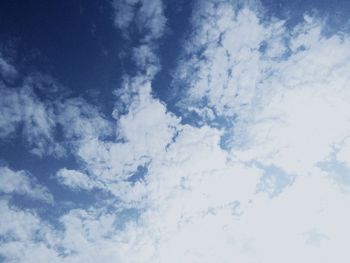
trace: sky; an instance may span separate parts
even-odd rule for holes
[[[348,263],[350,236],[350,3],[346,0],[329,1],[321,0],[98,0],[94,1],[72,0],[14,0],[0,2],[0,262],[71,263],[89,262],[122,263],[293,263],[297,262]]]

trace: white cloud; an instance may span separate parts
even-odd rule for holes
[[[156,55],[156,50],[159,45],[159,40],[163,35],[165,29],[166,19],[164,13],[164,6],[161,0],[150,1],[138,0],[114,0],[113,5],[115,13],[115,24],[117,28],[121,29],[124,36],[128,39],[132,31],[139,33],[139,40],[137,45],[132,47],[129,51],[131,54],[131,61],[128,61],[134,63],[136,71],[132,73],[128,72],[123,75],[123,81],[120,87],[114,92],[117,98],[114,114],[116,118],[127,112],[130,104],[142,89],[149,84],[160,69],[159,59]]]
[[[128,39],[130,27],[136,29],[140,35],[141,43],[131,49],[131,60],[136,66],[136,74],[124,74],[122,86],[114,92],[118,99],[113,115],[117,119],[116,140],[105,141],[97,138],[91,138],[80,144],[76,151],[76,156],[83,162],[85,170],[93,184],[97,187],[108,191],[127,203],[134,203],[137,207],[145,192],[145,187],[143,183],[129,181],[137,173],[139,168],[147,166],[151,160],[164,153],[165,149],[171,142],[176,133],[176,127],[179,121],[176,117],[166,111],[166,106],[152,97],[151,82],[160,68],[158,58],[155,54],[155,50],[158,45],[157,41],[163,34],[166,20],[164,13],[162,1],[121,1],[117,0],[112,2],[115,10],[115,24],[124,34]]]
[[[1,107],[0,116],[0,138],[4,138],[14,133],[21,119],[21,115],[22,115],[20,110],[17,106],[19,105],[19,98],[18,94],[11,92],[11,90],[8,90],[2,87],[0,89],[1,90],[2,98],[0,101],[0,109]]]
[[[263,172],[261,168],[248,166],[244,164],[230,160],[230,155],[219,147],[220,133],[214,129],[206,127],[198,129],[186,125],[175,141],[163,155],[154,158],[148,168],[149,172],[146,181],[147,194],[142,200],[148,204],[148,208],[136,223],[129,223],[125,229],[119,233],[114,253],[119,256],[121,262],[161,262],[230,262],[235,259],[244,262],[256,262],[263,261],[278,262],[282,261],[291,262],[307,260],[327,263],[335,254],[338,262],[345,262],[348,254],[346,247],[348,233],[343,229],[350,215],[346,209],[350,196],[331,181],[327,173],[315,168],[311,175],[298,178],[280,194],[272,199],[263,192],[255,194],[256,185]]]
[[[333,145],[338,144],[349,135],[347,108],[348,95],[346,71],[348,51],[347,42],[339,37],[325,38],[318,23],[308,19],[290,34],[278,20],[268,25],[261,22],[255,12],[245,8],[239,12],[227,4],[218,3],[215,10],[210,2],[200,13],[199,32],[195,32],[188,45],[189,53],[194,54],[204,47],[204,52],[199,56],[180,62],[179,71],[180,81],[185,79],[190,85],[184,107],[193,106],[198,101],[198,111],[202,110],[200,102],[204,97],[218,115],[231,117],[238,115],[231,153],[227,153],[219,147],[220,132],[206,127],[200,129],[178,126],[179,134],[163,155],[153,159],[149,166],[146,180],[148,209],[137,227],[125,233],[133,247],[129,262],[137,262],[142,258],[144,262],[230,262],[234,260],[242,262],[286,262],[307,261],[328,262],[335,259],[342,263],[349,256],[346,247],[348,233],[343,231],[349,216],[346,208],[349,197],[347,190],[333,183],[330,172],[322,171],[317,165],[331,154]],[[268,167],[275,167],[283,173],[299,176],[279,193],[271,198],[269,191],[256,193],[256,188],[263,175],[271,173]],[[260,49],[263,41],[267,41],[267,52]]]
[[[133,59],[135,62],[137,66],[138,70],[142,71],[142,73],[146,76],[150,76],[151,78],[156,74],[158,70],[160,65],[159,64],[158,57],[154,54],[154,50],[148,45],[142,45],[133,49]]]
[[[83,140],[94,138],[104,138],[112,135],[112,130],[113,124],[107,120],[97,107],[78,97],[67,99],[57,93],[61,92],[64,93],[65,89],[61,87],[59,83],[49,77],[38,74],[34,74],[24,77],[24,81],[17,87],[8,87],[4,83],[0,83],[0,139],[7,141],[15,139],[19,140],[22,136],[25,146],[29,148],[30,152],[38,156],[53,155],[60,158],[66,154],[69,147],[73,147]],[[34,89],[38,89],[45,93],[49,98],[45,99],[38,96]],[[57,127],[61,128],[60,132],[60,136],[57,136]]]
[[[57,111],[55,118],[56,123],[60,124],[63,131],[63,135],[67,141],[72,143],[91,139],[96,138],[104,138],[108,136],[112,135],[112,124],[99,112],[98,108],[88,103],[82,98],[72,98],[64,101],[60,101],[56,103]]]
[[[79,138],[73,152],[82,164],[82,171],[62,169],[57,173],[58,180],[74,189],[81,188],[89,190],[95,187],[113,193],[108,207],[71,210],[58,218],[64,229],[55,231],[47,227],[37,241],[32,235],[44,221],[33,213],[13,209],[3,202],[1,208],[12,222],[11,231],[4,228],[1,233],[15,231],[18,243],[8,242],[1,246],[0,251],[8,257],[20,257],[18,261],[38,262],[36,256],[44,255],[54,262],[94,262],[101,260],[108,262],[148,263],[177,262],[273,262],[347,262],[350,231],[347,225],[350,219],[348,208],[350,198],[348,185],[334,179],[335,165],[348,167],[349,137],[350,133],[348,76],[350,51],[347,37],[334,36],[327,38],[321,35],[322,29],[319,20],[308,17],[291,32],[285,26],[283,21],[263,22],[258,12],[247,7],[240,9],[223,1],[199,2],[192,21],[194,30],[186,46],[190,59],[183,58],[180,62],[177,77],[189,85],[181,105],[207,115],[209,121],[217,116],[226,118],[233,123],[233,131],[210,127],[211,121],[199,127],[183,124],[180,119],[168,112],[166,106],[152,96],[151,81],[154,75],[142,71],[156,61],[151,44],[135,48],[134,58],[141,69],[137,75],[126,77],[125,86],[119,92],[126,107],[124,111],[116,109],[116,140],[104,140],[99,127],[109,127],[95,110],[80,111],[84,103],[75,100],[63,105],[62,121],[72,122],[71,129],[66,133],[69,138]],[[232,136],[230,150],[221,149],[220,142],[224,134]],[[135,182],[130,181],[140,166],[146,167],[146,175]],[[129,26],[134,13],[128,13],[122,22],[117,22],[123,29]],[[138,216],[131,215],[119,225],[128,209],[136,209]],[[282,184],[276,179],[289,176],[293,179]],[[133,8],[136,2],[124,2]],[[151,4],[149,10],[157,10]],[[82,127],[90,128],[82,133]]]
[[[127,29],[135,22],[137,30],[142,34],[145,34],[144,39],[147,42],[152,41],[161,37],[163,33],[165,27],[166,19],[163,13],[163,5],[161,0],[146,1],[144,0],[114,0],[113,4],[115,11],[115,16],[114,20],[117,27],[123,30],[128,37]]]
[[[167,112],[165,106],[157,100],[152,97],[149,83],[145,83],[139,90],[138,94],[133,97],[133,101],[129,106],[129,110],[127,114],[120,117],[118,121],[117,131],[117,137],[118,141],[106,141],[95,139],[84,141],[79,147],[76,154],[82,162],[83,161],[90,176],[101,187],[113,193],[123,200],[130,201],[137,199],[143,190],[141,185],[135,186],[142,189],[130,189],[132,182],[125,182],[137,172],[138,167],[148,165],[146,164],[164,154],[168,145],[172,143],[173,138],[176,134],[179,121],[173,114]]]
[[[2,95],[0,99],[0,139],[7,139],[14,136],[21,126],[21,130],[24,138],[30,148],[32,153],[41,156],[45,154],[55,153],[59,156],[65,153],[62,147],[54,142],[53,133],[53,129],[55,124],[53,110],[51,106],[46,104],[39,100],[30,86],[26,85],[20,88],[9,88],[2,86],[0,89]]]
[[[116,14],[114,20],[117,27],[121,29],[125,29],[130,25],[133,20],[135,15],[134,12],[134,4],[135,6],[137,2],[138,4],[138,0],[133,0],[127,1],[113,1],[113,5],[115,9]]]
[[[336,36],[327,39],[320,34],[321,29],[315,27],[305,33],[302,37],[298,34],[295,39],[291,39],[291,43],[306,46],[306,50],[295,53],[287,60],[279,63],[279,68],[261,87],[266,93],[261,93],[257,111],[253,113],[253,117],[240,127],[242,137],[237,136],[237,142],[243,138],[247,139],[246,149],[240,155],[243,159],[258,160],[262,162],[277,165],[289,173],[306,174],[319,162],[326,160],[332,152],[334,147],[344,140],[350,133],[350,119],[347,113],[350,109],[348,102],[350,96],[349,81],[345,73],[350,67],[348,62],[349,52],[349,43]]]
[[[0,200],[0,212],[2,216],[0,218],[0,237],[2,241],[0,245],[0,254],[6,262],[47,262],[48,258],[52,262],[63,262],[58,259],[58,254],[54,247],[57,242],[57,238],[56,234],[48,224],[40,219],[40,217],[32,211],[28,210],[21,210],[12,206],[10,206],[8,202],[4,200]]]
[[[206,4],[201,4],[193,20],[195,27],[186,45],[185,57],[191,53],[192,59],[183,59],[179,64],[176,82],[189,84],[181,105],[184,111],[190,109],[201,115],[209,123],[217,116],[226,118],[234,125],[233,130],[228,132],[231,137],[232,154],[243,161],[257,161],[264,165],[274,165],[281,168],[290,174],[307,174],[310,169],[327,158],[331,154],[332,148],[350,134],[348,111],[349,89],[349,81],[346,73],[350,67],[348,60],[350,54],[347,37],[336,35],[326,37],[322,35],[322,21],[305,15],[305,21],[291,30],[286,28],[283,20],[262,21],[260,13],[247,8],[237,9],[233,5],[220,1],[213,1]]]
[[[15,193],[19,194],[35,199],[44,201],[49,203],[53,202],[53,197],[48,191],[45,187],[39,185],[34,177],[30,175],[24,171],[14,171],[6,167],[0,167],[0,193],[11,194]]]
[[[276,46],[280,43],[272,35],[272,31],[279,35],[283,32],[282,23],[275,23],[269,29],[261,23],[256,13],[248,8],[244,8],[238,12],[232,4],[220,1],[212,1],[207,4],[201,4],[193,19],[194,29],[189,40],[185,45],[186,47],[184,57],[179,64],[176,81],[180,81],[180,85],[185,85],[185,99],[181,102],[184,108],[198,104],[212,109],[219,115],[231,117],[238,113],[242,113],[254,102],[256,88],[256,84],[263,79],[266,68],[265,64],[260,61],[260,53],[259,49],[263,41],[271,37]],[[204,99],[208,103],[203,103]]]
[[[71,170],[64,168],[63,168],[58,171],[56,175],[58,180],[63,184],[73,189],[83,189],[90,190],[94,188],[95,186],[94,182],[85,174],[81,172],[75,170]]]
[[[4,78],[5,80],[12,79],[18,75],[17,71],[13,65],[7,61],[8,60],[4,58],[2,53],[0,51],[0,76]]]
[[[341,147],[340,145],[339,149],[340,148],[336,155],[336,158],[338,162],[343,164],[350,168],[350,140],[348,136],[343,143],[342,141]]]
[[[296,46],[304,45],[306,50],[297,52],[287,59],[270,63],[276,71],[274,75],[265,80],[260,68],[266,68],[265,61],[260,62],[259,45],[269,34],[252,11],[244,9],[232,23],[238,23],[236,27],[226,26],[237,30],[223,39],[234,52],[238,69],[234,69],[233,90],[228,86],[227,94],[216,87],[223,87],[221,82],[211,86],[206,82],[191,87],[190,94],[201,95],[201,87],[218,114],[232,116],[239,113],[238,139],[246,138],[242,148],[234,147],[229,154],[219,146],[221,131],[208,127],[196,128],[179,124],[160,103],[150,97],[149,87],[140,86],[127,114],[122,116],[118,123],[118,134],[127,142],[121,143],[111,143],[92,141],[92,145],[82,148],[79,153],[88,165],[90,173],[100,180],[111,182],[118,176],[125,177],[146,161],[150,161],[146,181],[124,191],[112,184],[108,186],[125,198],[143,203],[147,209],[138,222],[129,224],[120,234],[114,253],[127,262],[228,262],[235,260],[242,262],[286,262],[307,261],[328,262],[336,257],[336,262],[345,262],[348,257],[346,246],[349,233],[344,229],[350,216],[346,209],[350,196],[334,184],[327,173],[317,168],[316,164],[326,158],[334,143],[338,143],[348,134],[346,110],[347,88],[341,85],[343,73],[336,73],[333,80],[326,74],[332,65],[341,61],[344,56],[334,54],[335,63],[322,60],[315,54],[324,54],[323,46],[340,45],[335,50],[345,53],[347,49],[343,42],[333,39],[320,40],[315,32],[321,32],[316,26],[309,29],[310,38],[296,34],[291,42]],[[269,173],[267,165],[273,165],[288,173],[301,175],[280,193],[272,198],[265,192],[256,193],[256,188],[263,174]],[[220,68],[226,69],[223,60],[203,66],[214,80],[221,81]],[[242,38],[243,46],[234,49],[235,36],[245,33],[240,27],[256,33]],[[227,97],[237,91],[236,86],[243,92],[233,102]],[[225,19],[228,8],[224,5],[218,18]],[[275,59],[281,51],[267,54]],[[79,253],[85,254],[90,242]],[[217,54],[215,50],[208,49],[207,54]],[[323,83],[339,83],[331,87]],[[250,164],[254,160],[262,165]],[[257,87],[266,88],[260,93]],[[265,83],[257,85],[262,78]],[[302,78],[306,71],[306,80]]]
[[[272,199],[264,193],[255,194],[256,184],[263,172],[260,168],[248,166],[230,159],[230,155],[219,147],[220,132],[209,127],[195,128],[185,125],[174,143],[169,146],[166,152],[153,158],[146,181],[147,194],[141,198],[148,204],[147,209],[136,222],[134,218],[122,229],[115,227],[120,215],[97,209],[81,210],[73,210],[60,218],[65,229],[53,247],[60,247],[66,256],[58,259],[64,262],[93,262],[98,258],[102,258],[107,262],[172,262],[229,262],[234,259],[242,262],[279,261],[291,262],[307,260],[327,263],[335,255],[340,255],[336,262],[346,262],[347,254],[346,241],[349,233],[344,228],[350,216],[346,209],[350,196],[332,184],[326,173],[316,169],[311,176],[299,177],[294,184]],[[53,251],[49,251],[50,258],[55,259]]]

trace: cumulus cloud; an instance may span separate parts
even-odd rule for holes
[[[131,45],[130,54],[131,52],[131,61],[135,66],[136,71],[130,72],[126,72],[123,76],[123,84],[114,93],[117,97],[116,107],[114,114],[117,118],[122,114],[128,111],[128,107],[134,98],[145,85],[149,85],[161,67],[158,57],[156,55],[156,51],[159,45],[159,40],[163,35],[165,30],[166,20],[164,13],[164,3],[160,0],[151,1],[135,0],[115,0],[113,3],[115,14],[115,26],[120,29],[126,38],[129,38],[132,32],[137,39],[136,45]]]
[[[341,261],[348,256],[344,244],[346,235],[340,236],[343,227],[330,227],[337,217],[348,217],[344,203],[339,208],[337,200],[349,199],[347,192],[333,184],[330,173],[321,169],[318,164],[333,152],[333,145],[337,145],[349,135],[347,109],[347,79],[344,73],[347,66],[347,43],[341,36],[325,37],[319,22],[308,17],[291,32],[285,27],[283,21],[263,22],[255,11],[248,8],[237,9],[232,5],[218,1],[202,5],[194,19],[195,31],[186,47],[186,55],[180,64],[177,82],[189,84],[182,107],[198,108],[198,112],[208,107],[217,116],[229,117],[236,121],[232,136],[232,148],[228,154],[219,147],[221,131],[204,126],[208,134],[201,136],[198,128],[192,128],[198,140],[190,150],[191,143],[181,144],[181,140],[190,137],[186,127],[181,127],[175,141],[161,158],[154,158],[148,168],[147,184],[150,209],[142,218],[141,233],[149,233],[146,237],[138,236],[134,237],[137,247],[129,261],[138,262],[138,254],[148,262],[172,262],[171,259],[183,262],[229,262],[235,259],[244,262],[270,261],[275,262],[315,261],[326,262],[335,254],[344,255],[336,259]],[[267,183],[257,192],[257,186],[267,176],[270,181],[285,176],[293,176],[283,186],[283,192],[279,183]],[[171,152],[172,148],[178,146],[177,151]],[[295,252],[288,251],[292,246]],[[172,153],[175,158],[168,159]],[[201,147],[202,140],[206,146]],[[278,194],[270,195],[271,191]],[[332,53],[332,59],[327,58]]]
[[[348,79],[344,73],[349,66],[347,59],[349,55],[347,51],[349,42],[342,40],[341,36],[324,37],[321,33],[321,28],[315,24],[311,26],[306,21],[304,30],[297,28],[290,42],[295,51],[287,60],[280,62],[275,72],[261,87],[267,93],[259,92],[258,109],[247,122],[238,128],[242,130],[242,137],[237,136],[237,138],[247,138],[246,148],[239,154],[243,159],[258,160],[266,164],[273,164],[279,166],[289,173],[306,174],[318,163],[324,161],[332,154],[333,148],[347,138],[350,132],[348,110],[348,102],[349,96]]]
[[[8,262],[45,262],[48,258],[54,262],[58,262],[55,251],[49,249],[54,243],[55,237],[54,232],[50,232],[50,227],[37,216],[34,212],[27,210],[27,211],[18,209],[10,206],[8,202],[4,200],[0,200],[0,210],[1,214],[0,223],[0,239],[1,237],[0,253],[2,260],[6,260]]]
[[[186,97],[180,104],[184,111],[193,110],[209,124],[214,122],[215,117],[234,118],[234,128],[230,132],[234,155],[244,161],[257,161],[265,165],[275,165],[292,174],[304,174],[319,162],[323,161],[331,152],[333,146],[339,144],[349,133],[349,123],[347,103],[349,95],[348,80],[345,73],[348,68],[348,41],[341,35],[326,36],[322,34],[322,21],[305,15],[304,21],[291,30],[284,26],[284,21],[275,20],[265,21],[261,19],[261,14],[246,7],[237,10],[233,5],[219,1],[214,1],[207,4],[201,4],[197,16],[193,19],[195,26],[186,46],[185,57],[192,55],[191,59],[184,58],[179,65],[176,81],[187,84]]]
[[[260,167],[245,164],[231,159],[231,154],[219,147],[220,131],[209,127],[196,128],[185,125],[175,140],[162,155],[154,158],[148,167],[148,172],[145,182],[146,195],[142,196],[142,201],[148,205],[136,223],[132,218],[122,230],[116,230],[114,226],[102,227],[103,231],[110,231],[108,236],[110,241],[106,243],[105,237],[99,237],[101,229],[95,233],[95,240],[89,226],[98,225],[105,216],[111,221],[118,220],[118,216],[113,217],[105,213],[90,212],[87,220],[85,211],[70,214],[68,218],[74,222],[74,235],[69,235],[65,238],[81,237],[80,241],[88,242],[81,247],[76,247],[79,243],[66,243],[67,248],[71,246],[80,253],[71,258],[85,258],[92,253],[87,247],[91,246],[95,249],[102,241],[106,249],[94,255],[103,255],[107,250],[122,262],[179,262],[230,262],[233,258],[242,262],[279,261],[293,262],[307,259],[327,262],[336,255],[340,255],[336,261],[343,262],[347,255],[346,242],[348,234],[343,227],[350,216],[346,209],[349,198],[348,192],[344,191],[333,183],[328,173],[316,168],[312,174],[298,178],[278,195],[272,198],[265,192],[256,192],[257,183],[265,171]],[[115,249],[109,250],[111,246]]]
[[[96,184],[124,200],[128,202],[132,201],[143,191],[131,189],[132,182],[128,181],[137,171],[139,167],[146,166],[155,159],[164,154],[169,144],[173,143],[173,139],[177,132],[179,121],[173,114],[167,112],[165,105],[152,97],[149,82],[142,87],[139,87],[139,92],[130,105],[128,113],[119,118],[116,132],[117,136],[117,141],[110,141],[94,139],[84,142],[77,150],[76,154],[83,163],[89,174]],[[140,184],[136,184],[141,188],[143,188]]]

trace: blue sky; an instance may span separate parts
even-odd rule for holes
[[[350,47],[349,26],[350,2],[344,1],[210,0],[206,1],[144,0],[53,1],[31,0],[25,2],[14,0],[0,5],[0,262],[109,262],[126,263],[287,262],[347,262],[349,237],[350,167]]]

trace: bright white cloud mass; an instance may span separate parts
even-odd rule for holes
[[[114,89],[115,107],[108,117],[98,106],[78,96],[56,96],[65,92],[58,81],[41,75],[23,77],[20,85],[13,84],[13,79],[20,73],[8,58],[0,52],[0,72],[4,79],[0,84],[0,139],[8,143],[19,137],[29,153],[36,158],[50,157],[58,159],[69,156],[77,161],[78,166],[58,165],[51,179],[63,189],[79,195],[98,195],[96,201],[84,206],[74,206],[74,199],[58,213],[54,222],[46,218],[43,209],[55,210],[59,202],[50,188],[24,169],[17,170],[0,161],[0,262],[31,262],[202,263],[314,262],[323,263],[347,263],[350,257],[350,209],[350,38],[347,32],[337,30],[325,33],[325,20],[315,12],[304,14],[302,21],[293,25],[276,17],[268,17],[264,5],[258,2],[209,0],[193,2],[189,31],[181,41],[181,48],[172,77],[170,90],[176,95],[177,112],[171,112],[166,102],[157,97],[152,86],[154,78],[162,72],[159,41],[169,31],[166,15],[167,5],[159,1],[113,0],[114,26],[122,32],[124,41],[130,41],[132,32],[140,37],[127,54],[135,68],[132,73],[123,73],[121,86]],[[19,197],[35,204],[20,205]],[[47,95],[37,95],[38,88]],[[50,90],[42,88],[49,82]]]

